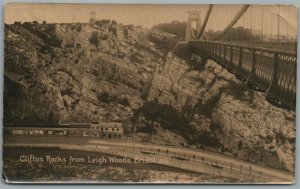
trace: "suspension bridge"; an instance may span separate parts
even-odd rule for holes
[[[185,41],[192,50],[193,53],[198,55],[204,60],[210,59],[219,64],[229,72],[233,74],[239,79],[246,82],[248,86],[258,91],[265,92],[265,96],[267,100],[276,106],[295,110],[296,104],[296,73],[297,55],[296,51],[297,47],[297,26],[291,22],[292,15],[291,6],[257,5],[209,5],[202,22],[201,11],[192,11],[188,12],[189,16],[186,31]]]

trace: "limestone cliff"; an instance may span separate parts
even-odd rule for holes
[[[42,123],[65,122],[69,121],[88,122],[92,120],[113,121],[127,121],[129,125],[152,127],[157,125],[161,128],[159,132],[171,137],[183,145],[211,150],[270,166],[294,171],[295,131],[295,113],[272,106],[265,101],[263,94],[249,89],[246,85],[213,61],[203,61],[199,56],[183,52],[189,52],[186,46],[179,52],[174,51],[164,54],[172,49],[160,49],[168,48],[172,41],[166,40],[169,36],[153,40],[154,34],[148,41],[149,30],[117,24],[106,24],[96,27],[86,24],[38,24],[36,25],[6,25],[5,30],[5,72],[4,95],[4,123],[30,123],[35,122]],[[159,43],[169,42],[164,46]]]
[[[37,119],[44,122],[59,121],[122,120],[130,116],[143,102],[142,98],[151,82],[153,73],[158,65],[162,63],[158,53],[153,47],[152,43],[145,40],[142,29],[133,28],[125,35],[124,31],[126,26],[116,25],[117,33],[109,31],[105,25],[100,29],[94,28],[87,24],[57,24],[53,25],[32,25],[28,26],[16,25],[6,26],[5,71],[5,122],[23,122],[24,120],[33,121]],[[52,46],[46,39],[40,37],[40,33],[51,34],[52,39],[61,42]],[[95,46],[89,42],[94,31],[99,36],[99,44]],[[28,83],[29,88],[21,87],[19,80],[13,78],[20,77]],[[48,119],[50,114],[53,119]],[[50,26],[52,30],[48,31]]]

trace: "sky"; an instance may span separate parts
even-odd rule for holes
[[[100,19],[114,19],[125,24],[129,24],[142,25],[146,27],[150,27],[158,23],[167,22],[174,20],[187,21],[187,12],[190,10],[199,10],[206,11],[207,7],[206,5],[200,5],[196,6],[192,5],[122,5],[100,4],[8,4],[5,8],[5,23],[12,23],[15,21],[29,21],[36,20],[40,21],[45,20],[48,22],[59,22],[57,23],[66,22],[88,22],[91,10],[96,12],[96,17]]]
[[[84,22],[88,22],[91,11],[95,11],[97,19],[113,19],[125,24],[141,25],[149,28],[156,24],[161,23],[170,22],[174,20],[183,21],[187,21],[189,11],[199,10],[203,21],[209,5],[147,5],[143,4],[137,5],[99,4],[47,4],[19,3],[10,3],[5,6],[4,15],[5,23],[12,23],[16,21],[31,21],[36,20],[41,22],[45,20],[49,23],[61,23]],[[262,22],[262,6],[255,5],[248,9],[245,15],[244,19],[240,19],[240,25],[244,25],[248,26],[258,30],[262,30],[261,26],[264,25],[264,33],[274,33],[278,25],[276,14],[271,14],[280,12],[281,17],[280,26],[282,29],[281,33],[296,33],[298,15],[297,8],[292,6],[278,6],[268,5],[264,6],[264,22]],[[207,27],[213,29],[217,29],[225,27],[243,5],[215,5],[214,7]]]

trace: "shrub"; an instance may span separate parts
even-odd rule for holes
[[[82,29],[81,25],[78,25],[76,29],[77,32],[81,32],[82,30]]]
[[[134,25],[132,24],[130,24],[128,25],[125,26],[130,30],[133,30],[134,29]]]
[[[108,30],[114,34],[115,35],[117,35],[117,27],[114,25],[110,25],[108,29]]]
[[[108,103],[112,100],[111,99],[108,93],[107,92],[103,92],[99,95],[98,96],[98,100],[104,103]]]
[[[106,92],[102,92],[99,96],[98,94],[98,97],[97,97],[99,101],[103,103],[107,103],[114,102],[120,104],[124,106],[129,106],[130,104],[129,100],[125,97],[125,98],[120,99],[116,96],[114,95],[110,95],[110,94]]]
[[[126,39],[127,37],[128,39],[129,32],[127,28],[125,28],[123,29],[123,33]]]
[[[107,40],[108,39],[108,35],[105,33],[103,33],[100,35],[100,39],[103,40]]]
[[[98,36],[98,32],[94,31],[91,36],[89,40],[91,44],[92,44],[96,47],[98,47],[100,41],[99,40]]]
[[[155,102],[145,102],[143,106],[138,111],[142,113],[148,120],[159,122],[164,128],[174,130],[186,132],[189,132],[188,127],[189,121],[184,117],[179,114],[178,113],[172,106],[168,105],[162,105]]]
[[[185,22],[173,21],[170,23],[161,23],[157,25],[155,25],[151,28],[156,29],[157,29],[165,32],[177,35],[179,37],[183,37],[185,36],[185,32],[187,23]]]
[[[129,101],[126,97],[124,98],[119,101],[120,103],[121,104],[125,106],[129,106],[130,105]]]
[[[49,24],[45,27],[45,31],[40,30],[38,27],[33,27],[34,25],[24,23],[23,27],[31,32],[44,41],[48,46],[61,47],[62,40],[57,37],[57,35],[55,35],[55,32],[56,28],[54,24]]]

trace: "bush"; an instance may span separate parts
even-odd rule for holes
[[[82,29],[81,25],[78,25],[76,29],[77,32],[81,32],[82,30]]]
[[[98,36],[98,32],[94,31],[91,36],[89,40],[91,44],[92,44],[96,47],[98,47],[100,41],[99,40]]]
[[[110,25],[108,29],[108,30],[114,34],[115,35],[117,35],[117,27],[114,25]]]
[[[54,24],[49,24],[45,27],[45,31],[39,29],[39,27],[34,27],[36,26],[29,24],[31,23],[27,24],[24,23],[23,27],[31,32],[37,36],[45,42],[48,46],[61,47],[62,40],[57,37],[57,35],[55,35],[55,28],[56,28]]]
[[[109,34],[103,33],[100,35],[100,39],[103,40],[107,40],[109,38],[108,35]]]
[[[114,102],[120,104],[124,106],[129,106],[130,104],[129,100],[125,97],[121,99],[120,100],[117,96],[113,95],[110,95],[110,94],[106,92],[102,92],[99,96],[98,94],[98,97],[97,97],[99,101],[103,103],[107,103]]]
[[[128,39],[129,32],[127,28],[125,28],[123,29],[123,33],[126,39],[127,37]]]
[[[108,93],[107,92],[103,92],[99,95],[98,96],[98,100],[104,103],[108,103],[111,102],[111,99]]]
[[[134,25],[132,24],[130,24],[128,25],[125,26],[130,30],[133,30],[134,29]]]
[[[179,37],[184,37],[185,35],[186,28],[187,24],[186,22],[173,21],[170,23],[161,23],[157,25],[155,25],[151,28],[156,29],[157,29],[165,32],[177,35]]]
[[[175,131],[182,132],[183,134],[187,134],[190,132],[189,125],[188,127],[189,122],[186,118],[180,115],[172,106],[168,105],[162,105],[155,102],[145,102],[143,106],[138,111],[149,120],[153,122],[155,121],[160,123],[162,127]]]
[[[124,98],[121,100],[119,100],[119,103],[125,106],[129,106],[130,104],[129,100],[125,97],[126,98]]]
[[[260,41],[261,39],[260,37],[253,34],[252,33],[250,29],[246,28],[244,28],[240,26],[240,27],[235,28],[231,28],[222,38],[222,40],[227,41]],[[207,35],[210,39],[212,39],[220,35],[222,33],[219,31],[208,30]]]
[[[98,76],[99,76],[99,72],[97,70],[93,70],[92,73],[93,75]]]

